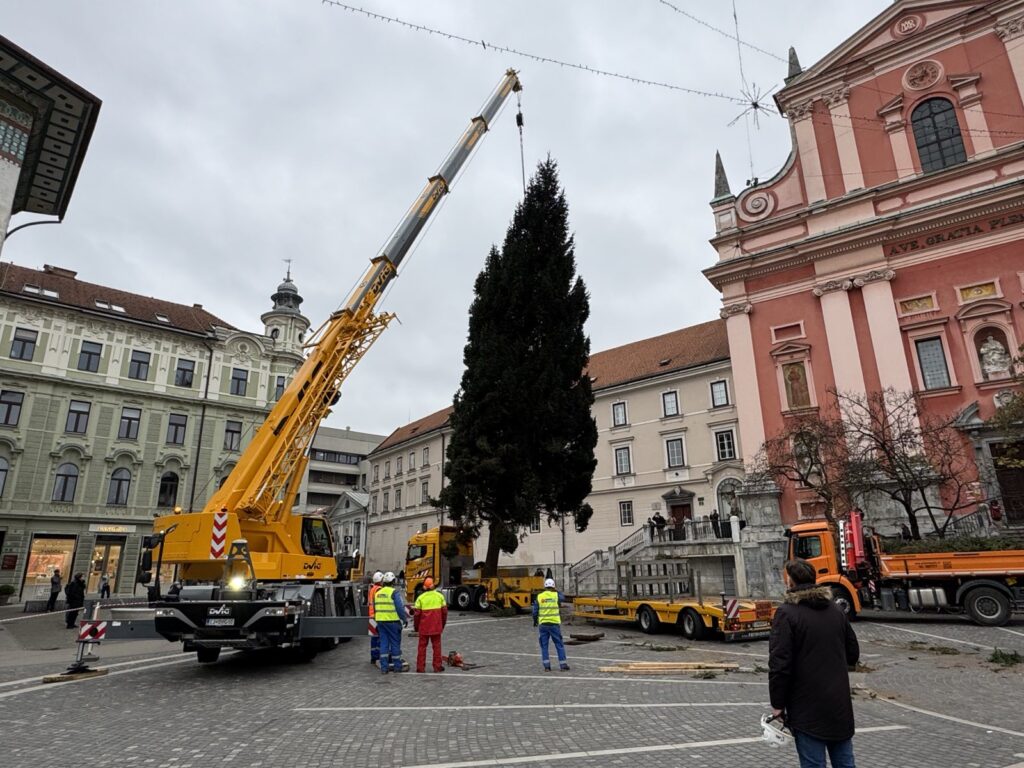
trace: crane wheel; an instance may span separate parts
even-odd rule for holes
[[[490,608],[490,603],[487,594],[486,586],[480,585],[473,590],[472,601],[474,609],[481,612],[487,612]]]
[[[458,586],[455,590],[452,596],[452,602],[457,609],[463,611],[469,610],[472,606],[472,595],[469,589],[464,586]]]

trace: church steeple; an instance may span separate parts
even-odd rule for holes
[[[265,325],[265,334],[274,340],[276,349],[301,354],[302,344],[311,322],[301,313],[300,309],[303,299],[291,278],[290,269],[291,259],[287,259],[288,267],[285,279],[278,286],[276,291],[272,294],[273,308],[260,317]]]

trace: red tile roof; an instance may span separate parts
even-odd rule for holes
[[[593,354],[589,359],[588,371],[592,379],[592,387],[596,391],[610,387],[729,359],[729,349],[725,320],[714,320]]]
[[[589,361],[588,372],[594,380],[592,385],[595,391],[614,386],[730,359],[725,320],[714,320],[593,354]],[[453,409],[449,407],[394,430],[373,452],[371,456],[415,437],[446,426]]]
[[[68,306],[111,317],[139,321],[154,325],[195,333],[205,334],[215,326],[235,331],[233,326],[203,309],[200,305],[187,306],[78,280],[74,271],[46,265],[42,271],[5,263],[0,263],[0,293],[25,299],[45,301],[60,306]],[[40,292],[25,292],[26,285],[35,287],[41,291],[55,292],[57,297],[47,296]],[[122,307],[124,312],[97,306],[97,301]],[[167,317],[169,322],[165,323],[157,319],[157,314]]]
[[[371,456],[399,444],[411,439],[441,428],[448,424],[449,418],[453,410],[452,405],[399,428],[394,431],[371,452]]]

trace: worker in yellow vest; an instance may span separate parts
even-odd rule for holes
[[[427,648],[428,643],[432,643],[433,649],[432,665],[435,672],[444,672],[441,645],[441,635],[447,622],[448,610],[444,595],[436,589],[432,578],[428,576],[424,579],[423,590],[414,603],[414,626],[418,634],[418,642],[416,672],[424,674]]]
[[[368,633],[370,637],[370,662],[373,666],[379,663],[380,655],[380,640],[375,617],[375,596],[381,587],[384,574],[378,570],[372,575],[372,583],[368,593],[367,605],[369,618],[368,627]]]
[[[374,613],[380,640],[380,664],[382,674],[387,674],[390,666],[393,672],[404,672],[401,651],[401,632],[408,622],[408,616],[399,591],[395,587],[395,573],[388,572],[383,575],[383,585],[374,595]]]
[[[567,662],[565,649],[560,629],[560,603],[564,601],[564,596],[555,589],[555,581],[549,577],[544,583],[544,589],[535,599],[532,610],[534,626],[539,626],[539,639],[542,664],[545,671],[551,671],[551,664],[549,654],[549,641],[553,641],[561,670],[568,671],[570,668]]]

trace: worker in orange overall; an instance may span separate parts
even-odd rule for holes
[[[367,602],[369,620],[368,627],[368,633],[370,637],[370,661],[372,665],[378,665],[380,656],[380,640],[377,625],[375,618],[375,610],[374,599],[377,592],[381,587],[383,576],[383,572],[377,571],[372,575],[372,583],[368,593],[368,604]]]
[[[448,610],[444,595],[434,588],[434,583],[432,577],[426,577],[423,583],[423,591],[417,598],[414,604],[414,627],[418,633],[418,643],[416,671],[424,674],[427,646],[432,642],[433,650],[432,664],[435,672],[444,672],[441,645],[441,635],[447,622]]]

